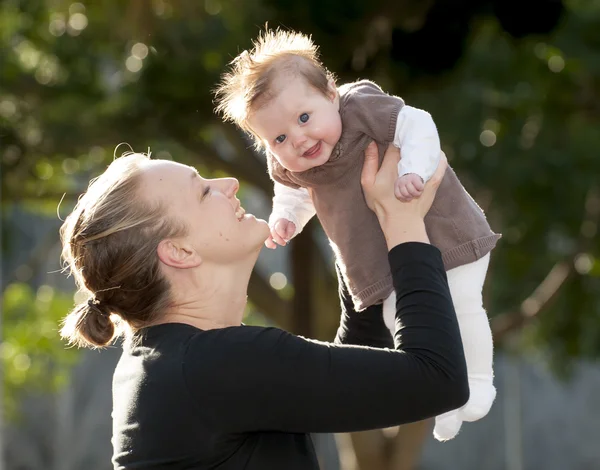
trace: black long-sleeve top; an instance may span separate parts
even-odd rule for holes
[[[116,469],[217,469],[223,470],[319,469],[309,432],[346,432],[393,426],[430,417],[462,406],[468,399],[466,368],[460,335],[440,253],[435,247],[419,243],[406,243],[391,249],[389,256],[397,297],[397,328],[394,350],[326,343],[298,337],[276,328],[242,326],[204,331],[185,324],[168,323],[146,328],[138,342],[126,344],[113,379],[113,462]]]

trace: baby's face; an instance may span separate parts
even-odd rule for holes
[[[303,77],[295,77],[280,87],[279,93],[264,106],[251,113],[249,121],[250,126],[263,142],[268,151],[272,152],[283,167],[294,172],[301,172],[326,163],[341,135],[342,127],[339,111],[339,99],[334,84],[330,84],[330,96],[325,96],[307,83]]]

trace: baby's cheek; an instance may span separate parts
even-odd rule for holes
[[[288,158],[285,162],[281,162],[282,166],[289,171],[296,172],[300,172],[305,170],[306,169],[302,163],[301,159],[297,157],[292,157],[294,158]]]
[[[293,163],[287,155],[283,154],[273,154],[281,166],[288,170],[293,171],[293,169],[289,167],[294,164]]]
[[[341,137],[342,131],[342,123],[341,118],[338,114],[338,116],[335,120],[332,132],[334,139],[333,145],[334,145],[338,142]]]

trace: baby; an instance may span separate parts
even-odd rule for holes
[[[360,183],[360,175],[366,147],[373,140],[377,142],[381,156],[389,142],[402,149],[395,195],[404,202],[418,197],[438,165],[441,150],[436,126],[427,112],[405,105],[401,98],[388,95],[372,82],[363,81],[337,86],[334,77],[320,62],[316,47],[308,36],[292,32],[266,30],[255,42],[252,51],[245,51],[233,60],[216,93],[218,102],[217,111],[251,135],[258,146],[266,151],[269,173],[274,182],[273,212],[269,220],[272,238],[265,243],[270,248],[283,245],[296,236],[316,213],[331,243],[343,279],[352,297],[357,312],[372,305],[383,304],[384,321],[393,334],[395,329],[395,296],[388,264],[386,242],[375,215],[366,205]],[[452,169],[448,168],[431,209],[425,220],[430,241],[441,250],[461,331],[469,374],[470,400],[464,407],[437,417],[434,432],[438,440],[452,439],[458,432],[463,421],[476,421],[487,414],[496,395],[492,370],[493,348],[491,332],[482,299],[482,291],[491,251],[499,238],[490,228],[482,211],[464,189]]]

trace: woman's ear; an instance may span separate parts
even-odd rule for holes
[[[158,246],[157,251],[158,256],[162,263],[173,268],[185,269],[192,268],[199,266],[202,262],[201,258],[193,248],[179,240],[167,239],[161,241]]]

